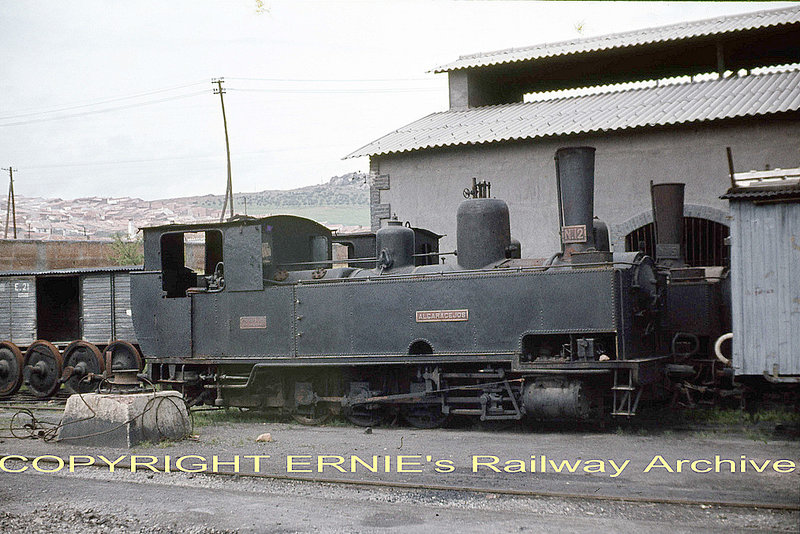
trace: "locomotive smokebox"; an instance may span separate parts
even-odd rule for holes
[[[569,260],[572,254],[578,252],[585,252],[595,248],[593,224],[594,176],[595,149],[591,147],[571,147],[558,149],[555,156],[562,248],[565,259]]]
[[[376,234],[376,241],[377,263],[376,268],[385,270],[405,267],[414,266],[415,235],[413,229],[403,226],[401,221],[394,219],[388,221],[388,225],[378,230]]]
[[[683,224],[684,194],[685,183],[669,183],[655,184],[651,183],[651,196],[656,238],[655,255],[658,263],[670,267],[681,267],[685,266],[682,254]]]
[[[506,258],[506,250],[511,245],[509,212],[507,204],[503,200],[487,198],[467,199],[461,203],[457,212],[457,246],[458,262],[460,266],[466,269],[479,269]]]

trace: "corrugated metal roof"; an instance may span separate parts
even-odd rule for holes
[[[796,111],[800,110],[800,70],[783,72],[628,90],[534,102],[482,107],[434,113],[390,133],[349,154],[346,158],[402,152],[428,148],[538,138],[550,136],[605,132],[636,128],[671,125]]]
[[[143,266],[119,266],[97,267],[45,270],[28,270],[6,271],[0,271],[0,277],[19,276],[48,276],[71,275],[83,274],[102,273],[122,272],[139,271],[143,270]]]
[[[719,198],[725,199],[746,200],[773,200],[800,201],[800,186],[796,183],[791,185],[787,184],[782,186],[744,187],[731,188],[723,195]]]
[[[636,46],[646,44],[671,41],[750,30],[760,28],[800,23],[800,5],[781,9],[755,12],[732,16],[727,16],[600,36],[554,43],[548,43],[525,47],[461,56],[457,61],[433,69],[437,73],[455,70],[531,60],[549,57]]]
[[[760,171],[752,171],[734,174],[734,184],[720,199],[735,199],[740,200],[744,199],[763,200],[800,200],[800,167],[790,169],[775,169]]]

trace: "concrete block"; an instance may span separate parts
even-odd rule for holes
[[[144,441],[155,442],[167,440],[178,440],[188,436],[191,431],[191,419],[181,395],[173,390],[153,393],[111,394],[95,394],[73,395],[68,399],[57,438],[58,441],[69,444],[126,448],[132,447]]]

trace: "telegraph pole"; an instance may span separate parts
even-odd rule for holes
[[[10,179],[9,184],[9,190],[7,202],[7,212],[4,238],[8,238],[9,222],[9,215],[12,215],[13,221],[13,239],[17,238],[16,216],[15,209],[15,198],[13,184],[13,171],[16,170],[10,167],[8,168],[4,168],[1,170],[8,170]]]
[[[220,218],[220,223],[224,220],[226,208],[230,205],[230,217],[232,218],[234,214],[233,198],[230,155],[229,142],[223,95],[226,93],[222,86],[224,82],[224,78],[219,78],[217,79],[212,79],[212,84],[216,84],[218,86],[214,90],[214,94],[219,94],[220,96],[225,133],[227,160],[227,184],[225,201]]]

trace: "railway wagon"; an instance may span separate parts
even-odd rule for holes
[[[69,269],[42,271],[14,271],[0,272],[0,382],[0,396],[13,395],[25,381],[35,395],[45,397],[53,395],[64,381],[71,391],[87,390],[92,384],[80,382],[88,373],[100,374],[105,366],[102,354],[113,341],[120,339],[126,340],[124,351],[127,357],[135,361],[137,356],[131,349],[136,343],[130,301],[130,273],[141,267],[113,267]],[[64,372],[69,366],[71,375],[65,376]]]

